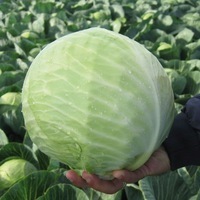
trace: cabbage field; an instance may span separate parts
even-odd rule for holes
[[[50,43],[63,36],[82,30],[94,27],[98,27],[114,31],[135,40],[144,46],[159,60],[168,76],[173,90],[176,113],[180,112],[187,100],[193,96],[200,93],[200,0],[194,0],[78,0],[32,0],[0,0],[0,200],[81,200],[196,200],[200,199],[200,166],[189,166],[158,176],[147,177],[135,183],[128,184],[120,191],[111,195],[102,193],[89,188],[80,189],[72,185],[65,175],[70,166],[64,164],[40,151],[30,138],[26,130],[22,110],[22,101],[21,96],[23,83],[27,72],[35,57]]]

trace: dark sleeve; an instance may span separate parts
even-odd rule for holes
[[[186,104],[181,113],[176,116],[170,132],[168,138],[164,141],[163,145],[167,152],[170,160],[171,169],[173,170],[177,169],[181,167],[192,165],[199,165],[200,167],[200,95],[197,95],[189,100]]]

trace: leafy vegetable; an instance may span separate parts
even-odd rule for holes
[[[34,60],[27,74],[22,91],[22,99],[23,113],[25,120],[25,124],[29,134],[34,143],[45,153],[51,157],[57,159],[73,168],[80,170],[86,169],[88,171],[96,174],[103,178],[110,178],[110,172],[116,169],[126,169],[133,170],[144,164],[155,149],[159,147],[163,141],[167,136],[173,120],[174,109],[173,104],[173,94],[169,80],[161,65],[155,57],[140,44],[122,35],[100,28],[93,28],[68,35],[59,39],[46,47]]]
[[[21,159],[12,159],[7,161],[0,166],[0,190],[8,188],[21,178],[25,177],[26,176],[36,170],[36,169],[32,164],[25,160]]]

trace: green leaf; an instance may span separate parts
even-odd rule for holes
[[[23,80],[20,80],[15,83],[7,86],[7,85],[0,88],[0,96],[2,96],[2,95],[7,93],[10,92],[21,92],[21,89],[23,84]]]
[[[143,20],[146,20],[153,17],[155,13],[152,9],[151,11],[148,11],[143,14],[142,17]]]
[[[198,167],[193,177],[193,181],[194,187],[197,189],[195,190],[199,190],[200,186],[200,168]]]
[[[0,129],[0,148],[7,144],[8,144],[8,139],[6,135],[3,131],[3,130]]]
[[[50,166],[50,161],[51,161],[49,157],[39,150],[37,146],[33,143],[28,134],[27,132],[24,137],[24,139],[23,143],[26,147],[26,145],[31,148],[33,152],[36,157],[39,164],[39,168],[42,170],[46,170],[51,171],[51,170],[59,168],[59,164],[57,165],[55,166],[57,167],[52,168],[48,167]],[[57,162],[58,164],[58,161]]]
[[[182,41],[181,42],[185,41],[187,43],[191,42],[194,35],[194,33],[191,29],[185,28],[183,30],[179,32],[175,38],[178,40]]]
[[[59,161],[52,159],[49,160],[48,170],[51,170],[59,168],[60,164]]]
[[[30,27],[33,32],[38,33],[44,33],[45,27],[44,28],[45,20],[45,15],[43,14],[39,14],[38,13],[37,18],[31,25],[31,27]]]
[[[179,103],[176,103],[175,101],[175,107],[177,115],[179,113],[180,113],[183,108],[183,105]]]
[[[113,21],[112,25],[114,33],[115,32],[119,32],[121,28],[122,24],[120,20],[116,19],[118,20]]]
[[[179,59],[180,55],[180,48],[179,50],[176,46],[176,42],[175,38],[171,35],[165,35],[164,33],[164,35],[158,38],[154,46],[154,47],[156,50],[157,55],[161,58],[166,59],[164,60]]]
[[[162,14],[158,16],[158,20],[159,19],[161,24],[165,26],[169,26],[172,25],[173,21],[172,17],[169,15],[164,15]]]
[[[176,171],[172,172],[170,172],[159,176],[147,177],[139,181],[139,185],[142,191],[145,200],[167,200],[171,199],[176,200],[188,200],[191,195],[191,191],[183,181]]]
[[[25,75],[24,72],[16,70],[17,71],[9,71],[5,72],[0,75],[0,87],[13,85],[14,84],[20,80],[23,80]]]
[[[7,71],[11,71],[14,70],[14,66],[12,64],[8,63],[0,63],[0,70],[3,72]]]
[[[0,38],[0,49],[6,48],[4,49],[6,49],[10,43],[10,41],[6,38]]]
[[[0,97],[0,105],[4,104],[5,105],[9,105],[18,106],[21,102],[21,94],[19,93],[13,92],[9,92],[5,94]]]
[[[136,188],[134,184],[128,184],[128,185],[125,189],[126,194],[127,198],[127,200],[135,200],[133,199],[140,200],[144,200],[142,193],[142,192],[139,188],[139,187]]]
[[[35,39],[39,38],[39,35],[36,33],[29,30],[25,30],[21,35],[22,38],[31,39]]]
[[[199,191],[200,185],[200,167],[198,166],[190,166],[182,168],[181,169],[181,174],[179,171],[179,173],[182,177],[185,183],[186,182],[187,184],[194,196],[190,199],[194,199],[193,198],[197,200],[200,200],[200,189]]]
[[[34,58],[38,55],[41,50],[40,48],[33,48],[29,53],[30,56]]]
[[[45,194],[38,198],[36,199],[39,200],[50,200],[54,199],[63,200],[89,200],[89,199],[85,193],[80,189],[68,184],[58,184],[48,188],[48,189],[45,193]]]
[[[197,10],[197,12],[189,12],[185,13],[185,14],[182,18],[183,22],[189,26],[194,27],[196,27],[197,30],[200,30],[199,19],[200,21],[200,15],[198,11],[200,10]]]
[[[11,142],[3,146],[0,150],[0,162],[4,162],[4,161],[13,157],[20,158],[21,158],[28,161],[34,165],[35,167],[39,169],[38,161],[37,160],[35,156],[29,147],[24,145],[25,144],[17,143],[13,143]]]
[[[197,54],[199,51],[200,43],[200,39],[199,39],[194,42],[190,43],[185,46],[186,51],[187,49],[188,57],[191,59],[199,59],[199,54]]]
[[[33,38],[32,40],[30,39],[22,38],[19,44],[22,49],[27,53],[32,49],[36,47],[35,41]]]
[[[13,24],[17,24],[18,22],[18,14],[14,12],[10,12],[6,14],[8,15],[5,17],[5,25],[7,26],[11,26]]]
[[[46,1],[43,2],[37,1],[37,3],[34,3],[34,6],[33,11],[36,13],[50,13],[48,14],[52,13],[52,12],[55,7],[55,2],[48,1],[44,2]]]
[[[1,96],[6,93],[9,92],[21,92],[21,90],[25,74],[26,73],[19,70],[15,70],[17,71],[7,71],[1,74],[0,75],[0,96]]]
[[[12,130],[15,133],[22,136],[25,134],[24,121],[24,119],[21,110],[21,104],[17,106],[4,105],[0,107],[0,111],[2,111],[1,109],[6,110],[6,112],[3,113],[2,116],[3,119],[5,124],[7,124]]]
[[[169,44],[165,42],[162,42],[159,44],[159,48],[158,46],[157,51],[162,51],[167,50],[172,48],[172,45]]]
[[[178,73],[178,71],[172,69],[166,68],[165,69],[165,70],[169,78],[170,79],[174,94],[180,94],[178,95],[182,94],[182,93],[185,88],[187,82],[186,78]]]
[[[38,149],[38,150],[35,151],[35,155],[36,155],[39,162],[40,168],[42,170],[44,170],[48,168],[50,161],[49,157]]]
[[[85,9],[90,8],[91,5],[93,1],[91,0],[80,0],[76,2],[72,7],[77,9],[77,10],[81,9]]]
[[[195,69],[200,70],[200,60],[198,59],[195,59],[187,61],[187,68],[188,68],[192,69],[189,71],[193,71],[191,70],[193,69],[197,68]]]
[[[195,184],[193,184],[193,180],[194,181],[187,169],[188,168],[184,167],[177,170],[177,171],[180,176],[181,177],[182,177],[185,184],[186,184],[190,191],[193,195],[197,193],[199,191],[195,188]]]
[[[112,12],[116,18],[124,18],[125,15],[124,10],[122,5],[118,4],[112,4],[111,7]]]
[[[186,78],[187,78],[187,83],[186,87],[185,92],[190,94],[195,95],[200,93],[200,71],[192,71],[190,72],[189,72]]]
[[[22,60],[23,59],[18,58],[16,61],[19,67],[22,71],[24,71],[28,69],[28,67],[27,63]]]
[[[6,200],[11,199],[20,200],[25,199],[34,200],[43,195],[48,188],[58,183],[59,181],[60,174],[58,173],[51,172],[45,171],[38,171],[33,173],[32,173],[26,177],[19,181],[10,188],[4,195],[0,197],[0,200]]]
[[[23,143],[26,147],[27,146],[32,149],[33,147],[33,143],[29,136],[27,132],[26,132],[23,139]]]
[[[189,200],[200,200],[200,189],[197,194],[191,197]]]
[[[88,189],[84,189],[84,191],[87,195],[89,200],[121,200],[122,196],[122,190],[119,191],[114,194],[106,194],[95,190],[90,188],[86,188]]]
[[[26,52],[16,43],[14,43],[14,45],[16,53],[20,55],[20,56],[24,56],[25,57],[26,56]]]

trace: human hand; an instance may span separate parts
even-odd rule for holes
[[[162,147],[161,147],[157,150],[156,150],[145,164],[136,170],[134,171],[123,170],[119,170],[113,171],[113,175],[114,179],[110,180],[103,180],[99,178],[95,175],[87,173],[89,172],[84,171],[80,177],[75,171],[71,170],[67,172],[66,176],[74,185],[78,187],[83,188],[89,187],[94,189],[108,194],[112,194],[118,191],[124,187],[124,183],[134,183],[147,176],[158,175],[159,175],[166,172],[170,170],[170,162],[167,154],[164,148]]]

